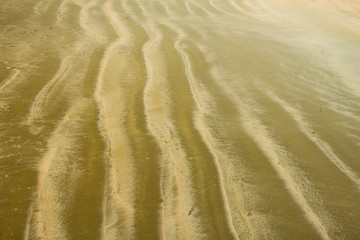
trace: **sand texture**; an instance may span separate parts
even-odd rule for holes
[[[288,240],[360,240],[360,2],[356,0],[42,0],[0,0],[0,239],[49,240],[133,240],[247,240],[283,239]]]

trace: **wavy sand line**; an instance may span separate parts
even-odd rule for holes
[[[210,113],[209,106],[211,106],[211,102],[212,100],[210,95],[205,91],[204,86],[202,86],[202,84],[197,81],[193,74],[191,64],[188,56],[181,46],[181,40],[177,40],[174,45],[175,49],[178,51],[181,56],[185,66],[185,71],[186,75],[188,78],[192,94],[199,110],[205,114],[206,114]]]
[[[255,232],[256,230],[254,226],[259,225],[260,223],[255,223],[253,219],[250,219],[244,205],[250,200],[245,200],[248,196],[244,195],[243,189],[241,188],[239,183],[232,180],[233,178],[237,179],[238,177],[239,168],[236,168],[233,161],[238,162],[237,158],[230,157],[231,153],[226,151],[228,142],[225,143],[217,139],[213,132],[214,127],[204,127],[204,124],[199,123],[199,118],[195,118],[195,126],[204,134],[204,138],[208,141],[210,146],[212,146],[212,150],[219,160],[219,164],[221,165],[222,173],[225,183],[225,189],[227,193],[229,205],[235,211],[229,211],[235,220],[233,221],[234,227],[237,231],[239,236],[243,237],[245,232],[247,239],[252,239],[256,238]],[[214,60],[214,56],[210,53],[206,47],[198,43],[195,50],[202,54],[202,59],[206,62],[210,63]],[[213,117],[219,114],[215,108],[216,104],[213,102],[209,108],[213,111],[210,113]],[[242,231],[238,229],[242,228],[248,229]],[[242,227],[235,227],[235,224],[240,225]],[[236,106],[236,101],[232,103]],[[261,223],[263,228],[265,223]],[[215,91],[219,91],[217,87]],[[240,218],[242,221],[236,220]],[[215,97],[214,101],[217,101]]]
[[[238,0],[229,0],[229,5],[231,5],[235,10],[236,11],[242,15],[245,16],[249,18],[253,18],[253,14],[252,16],[251,11],[247,5],[241,1],[241,3],[240,4]]]
[[[201,10],[205,12],[209,17],[216,17],[219,15],[216,13],[224,13],[222,12],[221,12],[217,9],[212,6],[211,5],[208,1],[204,1],[196,2],[190,0],[186,0],[188,1],[193,5],[197,7]]]
[[[86,102],[79,101],[71,107],[67,113],[59,123],[55,130],[52,134],[48,141],[47,150],[40,162],[38,168],[38,172],[37,189],[36,194],[29,211],[28,221],[25,227],[24,239],[70,239],[67,230],[66,222],[63,215],[71,201],[79,173],[76,170],[76,161],[74,158],[77,147],[76,139],[82,135],[77,132],[81,124],[80,113],[86,108]]]
[[[309,222],[323,239],[329,239],[328,230],[331,226],[330,222],[326,222],[325,218],[317,215],[315,211],[311,207],[306,199],[302,190],[301,184],[296,183],[299,179],[294,178],[286,167],[279,164],[284,159],[288,159],[291,154],[277,144],[275,140],[270,137],[270,134],[266,127],[261,123],[259,119],[252,114],[248,109],[256,109],[256,106],[251,106],[240,99],[240,97],[234,93],[232,89],[231,89],[220,80],[218,82],[219,86],[222,86],[223,90],[228,93],[237,104],[239,113],[244,120],[242,122],[242,129],[252,138],[259,149],[266,157],[273,168],[286,187],[287,190],[295,202],[304,213]],[[218,75],[216,67],[214,65],[212,73],[214,75],[214,79],[222,79],[220,75]],[[283,154],[285,150],[286,154]]]
[[[84,30],[81,26],[80,23],[80,17],[81,11],[86,5],[75,0],[67,0],[62,2],[56,12],[56,24],[57,24],[63,28],[67,28],[67,30],[69,26],[71,26],[72,30],[76,30],[73,32],[79,33],[78,29],[81,28]]]
[[[129,38],[130,34],[127,34],[131,31],[125,27],[127,26],[123,24],[119,21],[118,16],[119,13],[114,9],[114,1],[107,1],[104,6],[103,8],[110,23],[119,38],[121,38],[121,43],[123,44],[130,43],[130,39]],[[128,33],[126,34],[123,33]]]
[[[220,190],[224,204],[225,214],[231,232],[235,239],[239,239],[233,224],[229,205],[226,193],[224,183],[223,172],[219,163],[218,156],[214,153],[213,146],[211,145],[208,137],[203,130],[205,129],[206,121],[204,115],[212,113],[211,108],[212,104],[212,100],[204,88],[199,82],[193,74],[191,63],[188,55],[181,45],[181,40],[178,40],[175,44],[175,48],[181,56],[185,67],[185,72],[189,82],[192,95],[196,103],[199,114],[197,114],[199,119],[195,119],[196,125],[201,137],[205,143],[214,159],[213,161],[216,167],[220,186]],[[200,121],[201,125],[199,126]]]
[[[208,2],[209,6],[210,6],[218,12],[223,14],[227,15],[228,13],[220,8],[214,4],[214,0],[208,0]]]
[[[134,160],[131,151],[131,147],[122,122],[126,121],[126,117],[125,94],[118,83],[121,71],[127,64],[121,56],[117,55],[117,52],[128,51],[128,46],[131,42],[131,31],[118,18],[117,13],[114,8],[114,1],[109,1],[103,6],[103,10],[117,35],[117,40],[112,43],[106,51],[101,62],[98,77],[94,94],[99,110],[99,126],[102,135],[106,143],[106,159],[108,163],[107,176],[106,184],[104,190],[103,210],[102,239],[116,239],[120,236],[127,239],[133,238],[135,234],[134,193],[134,173],[133,164]],[[123,67],[119,68],[120,63]]]
[[[238,231],[235,227],[234,222],[238,224],[244,224],[239,222],[241,221],[236,222],[237,220],[233,221],[235,215],[239,215],[237,212],[232,212],[231,209],[231,202],[230,198],[233,198],[232,204],[237,206],[236,210],[240,212],[240,217],[245,224],[246,232],[246,239],[255,239],[254,228],[250,220],[246,214],[245,210],[243,206],[240,206],[244,203],[243,195],[239,193],[239,189],[238,184],[233,182],[229,179],[223,176],[235,175],[234,166],[232,166],[230,162],[231,160],[227,158],[227,153],[221,150],[221,145],[213,134],[210,128],[204,125],[203,117],[201,113],[197,112],[195,115],[194,120],[196,129],[201,133],[201,137],[209,150],[214,157],[215,163],[219,172],[218,176],[221,183],[221,190],[223,194],[224,207],[227,215],[230,227],[235,239],[240,239]],[[231,196],[227,193],[231,191],[225,191],[229,188],[233,188],[230,190],[233,192],[235,191],[237,196],[233,195]],[[244,237],[243,235],[240,237]]]
[[[281,149],[276,144],[270,137],[268,132],[264,126],[255,118],[250,116],[250,114],[243,112],[248,120],[244,122],[244,129],[254,141],[261,151],[263,152],[278,175],[283,181],[288,191],[294,200],[302,210],[309,221],[317,231],[323,239],[330,239],[327,229],[329,227],[325,221],[325,219],[320,218],[314,211],[311,207],[306,200],[299,184],[296,184],[295,180],[291,176],[287,169],[278,162],[283,159],[287,156],[283,156],[275,149]]]
[[[27,124],[31,125],[34,121],[40,118],[41,119],[43,106],[50,96],[54,94],[60,86],[59,86],[63,80],[66,76],[71,65],[72,61],[71,57],[67,57],[63,59],[62,60],[60,67],[54,76],[41,90],[37,95],[30,109],[30,111],[27,117],[26,124]]]
[[[105,158],[107,163],[105,187],[104,188],[103,213],[102,232],[102,239],[115,239],[119,236],[130,239],[134,234],[134,216],[133,209],[134,201],[133,197],[134,193],[133,181],[132,156],[126,133],[121,124],[125,119],[124,108],[121,104],[121,94],[122,90],[116,85],[116,68],[112,68],[118,61],[111,61],[122,40],[111,43],[106,51],[101,62],[95,90],[94,97],[98,105],[99,113],[99,127],[106,144],[106,153]],[[119,225],[123,218],[126,220],[121,227]]]
[[[234,7],[233,3],[229,0],[221,1],[215,0],[218,7],[218,9],[220,9],[229,17],[233,17],[237,18],[240,17],[238,9]],[[213,1],[215,1],[214,0],[210,0]]]
[[[126,21],[124,18],[121,22],[121,15],[116,14],[119,12],[124,13],[125,16],[128,12],[124,9],[125,11],[119,9],[115,10],[115,2],[108,2],[110,3],[105,5],[104,10],[108,17],[117,34],[119,39],[118,43],[120,48],[117,52],[126,52],[128,55],[133,49],[134,39],[133,34],[128,27],[124,24]],[[128,84],[125,84],[127,81],[131,84],[130,81],[136,80],[129,76],[135,76],[138,74],[136,72],[132,72],[132,69],[136,70],[132,64],[137,61],[135,60],[131,63],[127,63],[127,57],[122,54],[120,55],[115,54],[114,56],[118,56],[118,66],[112,64],[114,68],[117,68],[119,72],[114,71],[113,75],[118,77],[118,78],[125,83],[123,84],[118,83],[122,86],[127,86]],[[136,228],[136,232],[134,232],[134,237],[144,235],[149,228],[143,224],[145,220],[140,218],[143,213],[148,210],[141,206],[133,213],[134,223]],[[146,190],[142,191],[133,187],[134,191],[134,207],[139,206],[138,204],[144,202],[143,196],[146,196]],[[130,177],[132,177],[134,182],[138,180],[134,178],[143,178],[152,177],[147,168],[143,171],[139,170],[135,172],[139,175],[135,177],[135,173],[130,173],[126,174]],[[128,97],[132,97],[130,92],[124,92],[124,99],[119,100],[119,102],[123,102],[123,104],[126,104],[125,94],[130,94]],[[125,119],[129,120],[129,116],[127,116],[127,111],[122,114],[123,119],[125,122]],[[139,164],[140,159],[133,159],[131,164]],[[131,124],[129,121],[129,130],[127,134],[131,133]],[[157,220],[157,215],[152,215],[152,219]],[[121,90],[118,86],[118,92],[127,91],[125,90]],[[106,90],[107,93],[114,90]],[[156,229],[155,229],[150,230],[155,233]],[[149,211],[153,211],[154,209],[149,209]],[[161,228],[161,222],[158,228]],[[140,193],[140,194],[135,196],[136,193]],[[124,74],[125,70],[128,74]],[[111,102],[116,102],[115,99]],[[113,60],[109,64],[115,61]],[[139,167],[140,170],[143,167]],[[138,79],[142,81],[139,77]],[[128,108],[129,106],[125,106]],[[147,133],[143,133],[144,135]],[[135,152],[134,155],[139,156],[135,154]],[[110,106],[110,100],[109,103]]]
[[[106,29],[104,26],[100,24],[98,20],[99,16],[101,16],[100,12],[103,8],[104,4],[102,0],[94,0],[87,2],[82,7],[79,14],[79,24],[80,26],[83,30],[87,38],[88,37],[93,42],[101,43],[108,42],[108,40],[105,35]]]
[[[360,189],[360,179],[358,176],[358,174],[345,164],[337,155],[329,144],[325,140],[321,139],[319,135],[314,132],[310,124],[301,113],[300,111],[292,106],[281,99],[274,93],[267,89],[266,93],[271,99],[279,104],[289,115],[293,117],[297,124],[310,141],[314,143],[332,163],[342,172],[355,184],[358,189]]]
[[[7,88],[7,86],[15,81],[15,83],[20,72],[21,71],[17,69],[13,69],[10,73],[0,84],[0,95],[1,95],[3,91]]]
[[[200,17],[205,17],[214,16],[214,14],[205,9],[192,1],[188,0],[186,2],[185,0],[185,5],[188,11],[192,16]],[[199,12],[200,10],[202,14],[199,14]]]
[[[31,231],[31,221],[33,217],[33,209],[35,209],[34,204],[34,202],[32,202],[29,207],[28,213],[27,214],[26,221],[24,229],[23,239],[26,240],[33,239],[34,237],[34,236]]]
[[[167,150],[167,146],[164,146],[163,142],[170,142],[171,136],[168,129],[164,128],[165,129],[158,130],[160,125],[156,121],[156,114],[154,118],[153,110],[149,108],[151,107],[150,103],[154,101],[148,97],[153,95],[151,92],[153,87],[152,85],[155,80],[154,77],[154,64],[161,60],[155,61],[151,60],[153,59],[151,48],[157,42],[161,40],[161,36],[155,31],[151,25],[145,29],[150,37],[143,47],[143,52],[148,78],[148,80],[145,86],[144,91],[144,96],[145,116],[146,114],[148,128],[160,146],[164,156]],[[170,214],[166,212],[167,208],[167,200],[176,198],[175,193],[170,192],[170,193],[163,189],[171,189],[171,182],[169,178],[167,178],[167,181],[164,181],[165,175],[170,174],[173,169],[167,170],[170,173],[165,173],[165,169],[166,168],[162,167],[162,176],[160,182],[162,198],[165,200],[161,208],[161,214],[162,218],[160,227],[163,239],[165,239],[169,236],[174,237],[176,229],[169,232],[169,228],[166,226],[167,220],[174,224],[175,224],[173,217],[168,215]],[[167,74],[165,73],[159,73],[162,75],[161,78],[165,78]],[[177,177],[175,172],[175,174],[175,180]],[[174,209],[174,206],[169,207]],[[165,184],[169,185],[167,188]],[[178,158],[179,156],[174,155]],[[165,63],[159,64],[161,65]]]
[[[179,237],[185,239],[203,239],[202,228],[200,223],[195,214],[189,215],[189,208],[194,210],[193,187],[190,179],[190,170],[187,163],[186,154],[181,146],[179,138],[171,119],[169,106],[170,98],[166,85],[166,80],[167,76],[165,59],[161,55],[159,51],[159,45],[162,37],[156,29],[151,25],[146,28],[150,38],[143,48],[143,51],[148,78],[144,91],[144,97],[145,111],[149,130],[156,140],[162,152],[162,169],[161,190],[164,201],[162,209],[162,225],[163,238],[170,239],[174,239]]]
[[[113,132],[113,127],[117,126],[118,116],[113,116],[114,112],[121,111],[121,109],[111,110],[106,108],[111,108],[111,104],[106,101],[102,91],[105,80],[106,65],[108,64],[109,55],[116,49],[118,43],[115,43],[108,48],[102,61],[95,93],[95,98],[98,104],[99,112],[99,127],[106,144],[106,153],[105,157],[107,162],[106,179],[104,190],[103,210],[102,239],[116,239],[116,236],[120,236],[120,229],[116,231],[116,228],[120,228],[117,223],[122,215],[127,218],[127,232],[126,236],[129,237],[133,235],[133,214],[131,197],[126,197],[127,201],[122,200],[120,185],[119,185],[121,177],[116,163],[117,157],[125,159],[126,162],[131,162],[131,153],[126,151],[122,154],[121,146],[124,146],[126,150],[128,145],[126,140],[123,139],[125,134],[121,128]],[[128,193],[128,195],[132,195],[132,193]]]
[[[189,4],[189,1],[185,1],[184,3],[186,8],[190,15],[195,16],[196,16],[196,15],[192,9],[191,8]]]
[[[249,6],[246,5],[245,1],[241,0],[228,0],[229,4],[236,8],[237,8],[241,11],[247,12],[249,7]]]
[[[228,1],[230,6],[231,6],[235,9],[240,13],[245,14],[246,12],[244,8],[245,7],[240,7],[238,3],[238,1],[230,0]]]
[[[63,16],[66,11],[67,5],[72,4],[76,4],[74,5],[81,7],[77,4],[73,2],[75,1],[71,0],[63,0],[59,5],[56,10],[55,12],[56,16],[56,20],[55,24],[57,25],[58,24],[62,21],[65,19],[64,18]]]
[[[213,17],[216,15],[198,4],[192,1],[189,1],[189,3],[198,8],[202,11],[209,17],[211,17],[209,16]]]
[[[155,130],[153,126],[156,125],[152,120],[152,112],[149,108],[147,102],[151,102],[151,100],[147,100],[147,96],[151,95],[149,88],[151,88],[151,84],[154,80],[154,68],[152,64],[155,64],[151,60],[151,49],[153,45],[161,39],[161,38],[157,32],[152,29],[154,28],[150,25],[148,28],[144,28],[146,29],[150,38],[144,45],[142,49],[148,78],[148,80],[145,86],[143,96],[144,101],[145,115],[147,119],[147,125],[149,130],[152,134],[160,146],[163,153],[164,149],[162,141],[168,141],[164,139],[164,134],[159,135],[157,131]],[[174,233],[167,233],[166,221],[167,215],[165,212],[165,208],[166,203],[163,203],[160,210],[160,216],[161,216],[159,229],[161,233],[162,239],[167,239],[166,235],[174,236]],[[160,181],[161,194],[162,199],[166,200],[170,197],[174,199],[176,197],[172,194],[169,196],[164,196],[167,194],[163,192],[164,184],[164,180],[163,182],[164,174],[164,166],[161,170],[162,174]]]

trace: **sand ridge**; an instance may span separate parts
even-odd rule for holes
[[[164,0],[94,0],[0,1],[1,18],[0,41],[0,194],[1,239],[276,239],[356,239],[359,234],[359,150],[359,62],[360,5],[356,1],[314,0],[310,1],[258,0]]]

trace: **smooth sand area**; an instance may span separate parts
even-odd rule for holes
[[[312,240],[316,239],[351,240],[359,239],[360,231],[360,2],[355,0],[45,0],[0,0],[0,239],[44,239],[163,240],[256,239]]]

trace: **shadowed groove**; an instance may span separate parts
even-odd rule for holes
[[[145,111],[148,123],[148,128],[157,141],[162,151],[161,191],[164,202],[162,205],[162,218],[161,222],[163,225],[161,228],[163,238],[176,238],[176,236],[180,236],[185,239],[203,239],[202,223],[193,215],[188,214],[188,209],[192,209],[194,205],[193,195],[195,194],[192,188],[192,182],[187,179],[190,177],[190,170],[186,158],[186,152],[182,148],[179,139],[177,131],[171,120],[168,106],[172,101],[169,97],[169,89],[164,89],[168,74],[163,54],[152,51],[151,48],[157,46],[162,38],[151,24],[148,28],[150,39],[144,46],[143,50],[146,66],[148,76],[148,80],[144,91]]]
[[[196,10],[195,9],[192,11],[198,12],[197,14],[193,14],[198,16],[200,17],[204,17],[203,16],[207,17],[214,16],[214,14],[209,11],[205,9],[199,5],[193,2],[194,1],[189,1],[188,3],[190,8],[194,8],[194,7],[198,9],[199,9],[199,10]],[[200,13],[199,12],[199,11],[200,9]],[[191,7],[192,5],[193,7]]]
[[[207,149],[205,144],[198,133],[193,122],[193,112],[185,106],[192,106],[194,100],[192,97],[189,84],[185,74],[184,67],[179,69],[178,64],[174,61],[180,61],[183,66],[182,59],[171,44],[179,35],[175,35],[169,28],[162,26],[166,35],[172,37],[165,40],[163,47],[166,51],[169,60],[169,68],[173,74],[169,75],[169,84],[174,100],[175,106],[174,110],[177,128],[179,129],[179,135],[182,142],[188,151],[187,151],[193,173],[194,183],[199,190],[196,194],[199,214],[203,216],[202,219],[214,219],[211,221],[206,221],[202,222],[209,236],[214,236],[221,238],[233,238],[231,231],[228,228],[223,206],[223,200],[221,196],[216,167],[211,160],[213,157]],[[212,209],[211,213],[207,209]],[[179,99],[180,93],[182,97]],[[169,55],[173,56],[170,58]]]
[[[315,0],[309,2],[273,0],[41,0],[1,1],[0,56],[0,219],[0,239],[169,239],[356,239],[358,235],[360,184],[358,155],[359,121],[358,97],[359,29],[359,4],[354,0],[344,2]]]
[[[33,122],[42,117],[42,109],[45,101],[47,101],[50,95],[54,94],[54,91],[56,91],[69,68],[71,62],[71,58],[67,59],[65,58],[62,62],[59,69],[58,70],[55,75],[43,88],[36,97],[30,109],[30,112],[27,118],[26,123],[27,124],[32,126]]]
[[[237,102],[239,115],[241,113],[243,120],[242,124],[243,129],[250,137],[265,156],[279,177],[284,183],[286,189],[304,213],[310,223],[312,223],[314,227],[323,239],[330,239],[328,232],[332,224],[328,222],[325,216],[318,216],[316,212],[312,209],[304,195],[303,190],[299,182],[300,179],[294,178],[294,174],[291,173],[293,171],[280,163],[286,159],[290,160],[292,158],[290,153],[288,152],[279,145],[276,140],[272,138],[267,127],[263,125],[253,112],[249,109],[259,109],[255,106],[250,106],[249,103],[244,102],[240,97],[235,95],[232,89],[218,81],[221,87]],[[300,175],[300,170],[299,172],[295,175]]]
[[[119,85],[115,85],[119,80],[116,76],[117,69],[113,67],[118,61],[117,57],[114,53],[121,43],[121,40],[112,42],[105,52],[101,63],[94,95],[99,109],[99,127],[106,144],[106,151],[105,155],[106,163],[106,175],[103,204],[103,212],[102,239],[112,239],[116,236],[121,236],[127,238],[133,237],[134,233],[134,185],[133,173],[134,171],[132,150],[129,144],[129,139],[126,134],[126,130],[121,123],[125,120],[125,112],[126,108],[122,100],[125,96]],[[112,127],[116,127],[117,131],[112,131]]]
[[[211,141],[209,141],[209,135],[201,134],[207,131],[198,131],[206,127],[206,115],[210,113],[210,106],[214,104],[212,104],[212,98],[210,98],[209,94],[195,77],[192,71],[192,66],[190,61],[189,56],[182,46],[181,41],[183,40],[184,36],[175,42],[174,47],[179,53],[182,59],[184,66],[184,71],[188,80],[193,99],[195,100],[198,114],[195,113],[194,122],[195,120],[195,126],[213,158],[215,167],[217,171],[217,176],[219,179],[219,187],[224,204],[224,214],[227,219],[227,223],[229,228],[232,233],[234,239],[239,239],[239,238],[234,228],[226,194],[225,190],[222,170],[220,166],[218,158],[214,152],[212,148]]]
[[[0,86],[0,97],[2,93],[5,89],[6,90],[7,85],[12,84],[13,84],[14,81],[16,81],[20,72],[20,70],[16,69],[14,70],[12,70],[10,74],[3,80],[1,81]]]
[[[286,111],[292,116],[303,133],[308,137],[309,141],[313,142],[336,167],[347,176],[350,180],[354,182],[358,189],[360,186],[360,180],[356,172],[349,168],[336,154],[332,149],[329,144],[320,138],[312,129],[309,123],[302,115],[300,111],[288,104],[273,93],[267,90],[267,95],[274,101],[276,102]]]
[[[187,40],[186,51],[191,51],[192,55],[196,60],[187,59],[189,60],[192,71],[192,78],[195,78],[199,83],[203,83],[211,97],[211,101],[205,104],[206,110],[199,118],[200,113],[195,114],[195,126],[201,134],[207,146],[212,152],[218,163],[220,168],[219,175],[223,175],[224,186],[223,190],[234,198],[229,198],[226,200],[231,202],[228,209],[231,213],[234,225],[236,228],[237,235],[242,237],[246,236],[246,239],[254,239],[254,230],[251,222],[245,212],[246,210],[243,205],[245,196],[243,189],[241,189],[239,185],[234,183],[231,179],[232,177],[236,176],[235,166],[232,165],[231,161],[234,160],[229,157],[231,151],[227,149],[228,152],[225,151],[226,146],[220,141],[223,137],[220,136],[227,133],[225,125],[231,119],[233,119],[237,111],[235,105],[230,98],[223,94],[207,72],[206,61],[206,56],[202,54],[198,47],[191,46],[191,45]],[[218,134],[214,129],[224,128],[222,134]],[[196,74],[204,78],[198,78]],[[230,141],[231,138],[227,137]]]
[[[131,37],[132,41],[123,50],[122,70],[118,77],[123,81],[122,87],[128,94],[127,101],[126,120],[123,124],[127,127],[128,134],[130,137],[130,143],[134,150],[134,163],[136,167],[135,173],[136,177],[135,182],[136,186],[142,186],[136,188],[135,195],[135,227],[137,230],[135,234],[135,238],[160,238],[160,231],[161,225],[160,216],[161,204],[164,200],[160,197],[160,163],[158,159],[160,154],[155,140],[148,132],[145,114],[145,107],[143,97],[143,93],[147,79],[144,59],[142,49],[148,37],[142,26],[132,27],[136,32],[136,38],[133,31],[128,33]],[[125,15],[118,20],[127,26],[133,25],[137,22],[132,18],[128,8],[124,5],[114,2],[114,10]],[[120,38],[125,35],[123,33]]]
[[[203,126],[202,126],[204,123],[200,124],[197,124],[198,127],[202,129],[201,133],[206,134],[203,136],[214,144],[211,146],[216,148],[211,148],[217,153],[218,153],[222,160],[220,164],[224,166],[223,170],[225,169],[226,174],[227,178],[228,176],[226,185],[230,185],[233,184],[230,177],[229,173],[233,172],[232,168],[227,168],[230,163],[230,167],[231,166],[231,159],[227,159],[230,158],[226,156],[225,152],[221,152],[221,150],[214,147],[221,145],[221,142],[216,142],[215,138],[211,137],[213,131],[211,131]],[[222,107],[223,109],[226,105],[226,108],[230,108],[228,110],[224,110],[220,111],[218,106],[217,106],[216,102],[209,104],[211,105],[208,105],[213,107],[207,108],[211,111],[209,112],[216,111],[216,113],[208,114],[208,117],[204,118],[206,114],[202,117],[205,119],[205,123],[210,124],[211,128],[209,129],[214,129],[218,128],[216,122],[212,123],[212,118],[216,121],[221,121],[216,118],[220,118],[220,115],[221,117],[223,113],[228,115],[231,114],[236,114],[237,110],[230,107],[236,103],[231,102],[231,100],[227,100],[230,102],[225,101],[224,105]],[[212,88],[216,89],[216,93],[215,94],[212,90],[210,94],[218,99],[219,99],[221,91],[219,91],[219,86],[213,86]],[[242,218],[245,218],[245,225],[247,225],[249,229],[251,229],[251,225],[250,225],[248,217],[243,213],[244,209],[243,209],[240,214],[242,215]],[[196,56],[195,52],[198,50],[189,47],[185,48],[190,50],[187,51],[191,51],[193,56]],[[229,187],[227,189],[229,193],[235,194],[236,190]],[[237,216],[237,212],[240,210],[238,210],[231,213],[235,215],[236,216]],[[208,79],[206,83],[207,86],[211,85]],[[201,67],[197,70],[202,69],[208,69],[205,67]],[[225,118],[227,120],[224,120],[223,124],[230,120]],[[206,76],[206,74],[202,72],[201,76]],[[227,138],[229,142],[230,140],[229,136],[225,138]],[[197,96],[202,96],[198,92]],[[225,127],[222,131],[227,131]],[[217,117],[211,117],[215,115],[219,116]],[[244,231],[239,229],[238,231],[240,232]],[[191,64],[195,66],[199,64]],[[241,143],[241,140],[236,141]],[[198,63],[199,62],[199,58],[197,58]],[[209,75],[207,79],[211,78]],[[222,100],[225,97],[221,97]],[[233,176],[236,177],[236,174]],[[255,231],[259,231],[258,229]],[[224,148],[225,146],[221,147]],[[229,148],[228,151],[230,152]],[[234,118],[233,115],[232,118]],[[239,201],[239,199],[236,200]],[[255,222],[252,223],[255,224]],[[226,159],[227,161],[224,160]]]
[[[74,194],[76,183],[81,173],[77,172],[75,166],[79,163],[68,157],[71,154],[76,156],[77,149],[76,148],[78,139],[81,135],[78,130],[81,120],[78,113],[86,110],[86,102],[79,101],[76,105],[72,106],[56,128],[48,142],[48,147],[46,152],[39,164],[38,171],[39,171],[36,195],[32,205],[29,211],[29,215],[30,219],[27,224],[28,224],[25,238],[30,239],[34,238],[43,239],[58,239],[56,238],[68,239],[68,227],[65,220],[68,215],[64,214],[69,207],[72,198]]]

